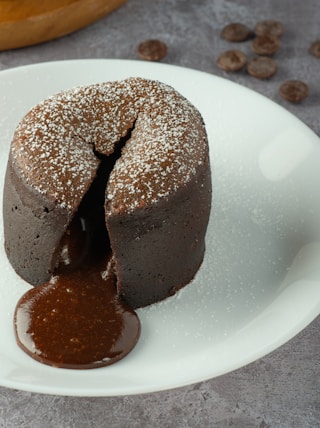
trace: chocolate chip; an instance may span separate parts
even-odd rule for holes
[[[247,70],[250,75],[256,78],[261,79],[267,79],[272,77],[277,71],[277,65],[275,61],[271,58],[270,57],[266,57],[260,56],[262,57],[257,57],[252,59],[247,65]]]
[[[246,55],[242,52],[238,50],[231,50],[221,53],[217,60],[217,63],[218,67],[226,71],[238,71],[242,69],[246,64],[247,63],[247,59]]]
[[[318,58],[320,58],[320,40],[316,40],[311,44],[309,49],[309,53]]]
[[[140,58],[144,60],[153,61],[158,61],[165,57],[167,53],[167,45],[163,42],[159,40],[155,39],[149,39],[151,40],[147,40],[140,43],[137,48],[137,52]]]
[[[268,35],[265,35],[261,36],[256,36],[252,42],[252,48],[254,52],[258,55],[271,55],[273,54],[279,49],[280,45],[280,40],[276,37]]]
[[[281,37],[284,32],[284,26],[280,21],[270,20],[263,20],[265,21],[258,22],[255,27],[254,29],[255,33],[257,36],[268,35],[276,37]]]
[[[238,23],[231,23],[224,27],[221,33],[221,37],[226,40],[230,42],[240,42],[248,40],[252,35],[252,31],[246,26],[244,24]]]
[[[305,82],[297,80],[288,80],[281,85],[279,89],[279,92],[282,97],[288,101],[297,103],[302,101],[303,99],[307,97],[309,93],[309,89],[307,84]]]

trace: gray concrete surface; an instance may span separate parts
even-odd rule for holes
[[[98,22],[76,33],[42,45],[12,51],[0,52],[0,70],[36,62],[77,58],[117,58],[136,59],[136,47],[139,42],[148,38],[160,38],[168,44],[169,52],[163,62],[189,67],[225,77],[257,91],[274,100],[293,113],[320,135],[320,60],[310,56],[307,51],[310,43],[320,37],[320,0],[202,0],[198,1],[178,0],[129,0],[124,6]],[[271,428],[320,428],[320,317],[291,341],[269,355],[234,372],[204,382],[174,390],[143,395],[106,398],[79,398],[43,395],[0,388],[0,427],[30,427],[34,428],[51,427],[164,427]],[[238,21],[253,27],[257,21],[269,18],[281,20],[286,28],[280,52],[276,56],[279,66],[278,74],[270,81],[260,81],[249,77],[246,73],[228,74],[218,69],[215,63],[218,53],[231,46],[219,37],[220,29],[229,22]],[[303,79],[310,84],[310,96],[302,105],[291,105],[278,97],[278,88],[281,82],[290,78]],[[242,46],[249,54],[250,48],[248,44]]]

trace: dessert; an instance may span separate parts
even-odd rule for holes
[[[60,242],[79,206],[94,180],[99,166],[105,164],[105,170],[109,168],[108,157],[121,147],[109,176],[105,192],[105,219],[110,239],[119,290],[125,301],[133,308],[143,306],[165,298],[192,280],[201,263],[204,252],[204,240],[211,204],[211,181],[207,140],[202,118],[196,109],[172,88],[158,82],[137,78],[77,88],[56,95],[36,106],[23,118],[14,135],[10,152],[4,188],[4,227],[6,252],[13,267],[20,276],[32,285],[38,285],[48,281],[56,268]]]
[[[18,125],[12,141],[5,180],[3,209],[4,219],[5,249],[12,266],[23,279],[35,286],[19,301],[15,315],[16,336],[21,347],[40,361],[57,366],[87,368],[107,364],[125,356],[138,340],[140,329],[133,310],[162,300],[173,294],[192,280],[203,260],[205,245],[205,235],[211,206],[211,178],[207,138],[202,118],[194,106],[171,87],[155,81],[139,78],[132,78],[121,81],[104,83],[71,89],[49,98],[31,109]],[[92,356],[87,359],[48,355],[50,340],[45,344],[41,337],[43,315],[42,308],[47,304],[47,312],[52,319],[65,312],[68,305],[61,306],[59,302],[74,298],[77,289],[72,287],[77,281],[87,294],[88,283],[96,282],[94,271],[98,273],[101,291],[106,286],[112,290],[107,305],[120,305],[130,322],[133,333],[128,345],[114,353]],[[67,341],[66,350],[78,355],[82,346],[69,330],[71,337],[63,338],[59,331],[55,336]],[[71,315],[69,321],[62,317],[56,322],[64,328],[73,322]],[[49,291],[56,294],[37,304]],[[21,321],[28,312],[28,325],[22,326]],[[122,332],[116,332],[121,343]],[[65,286],[70,281],[71,287]]]

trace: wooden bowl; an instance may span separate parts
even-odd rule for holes
[[[0,50],[4,50],[17,48],[36,44],[54,39],[65,35],[80,29],[90,24],[111,12],[127,0],[0,0]]]

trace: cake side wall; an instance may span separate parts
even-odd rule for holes
[[[147,208],[142,208],[131,213],[114,215],[107,215],[106,221],[115,262],[115,267],[118,280],[118,289],[125,302],[133,308],[142,307],[167,298],[193,279],[202,262],[205,249],[205,236],[211,208],[211,175],[208,157],[191,181],[170,196]]]
[[[54,268],[53,263],[54,253],[58,246],[61,238],[70,220],[70,214],[65,210],[56,207],[53,201],[46,200],[43,196],[36,192],[31,188],[23,183],[12,167],[9,159],[5,178],[4,191],[3,220],[5,244],[5,248],[8,258],[14,269],[24,280],[33,285],[39,285],[47,281],[51,276]]]

